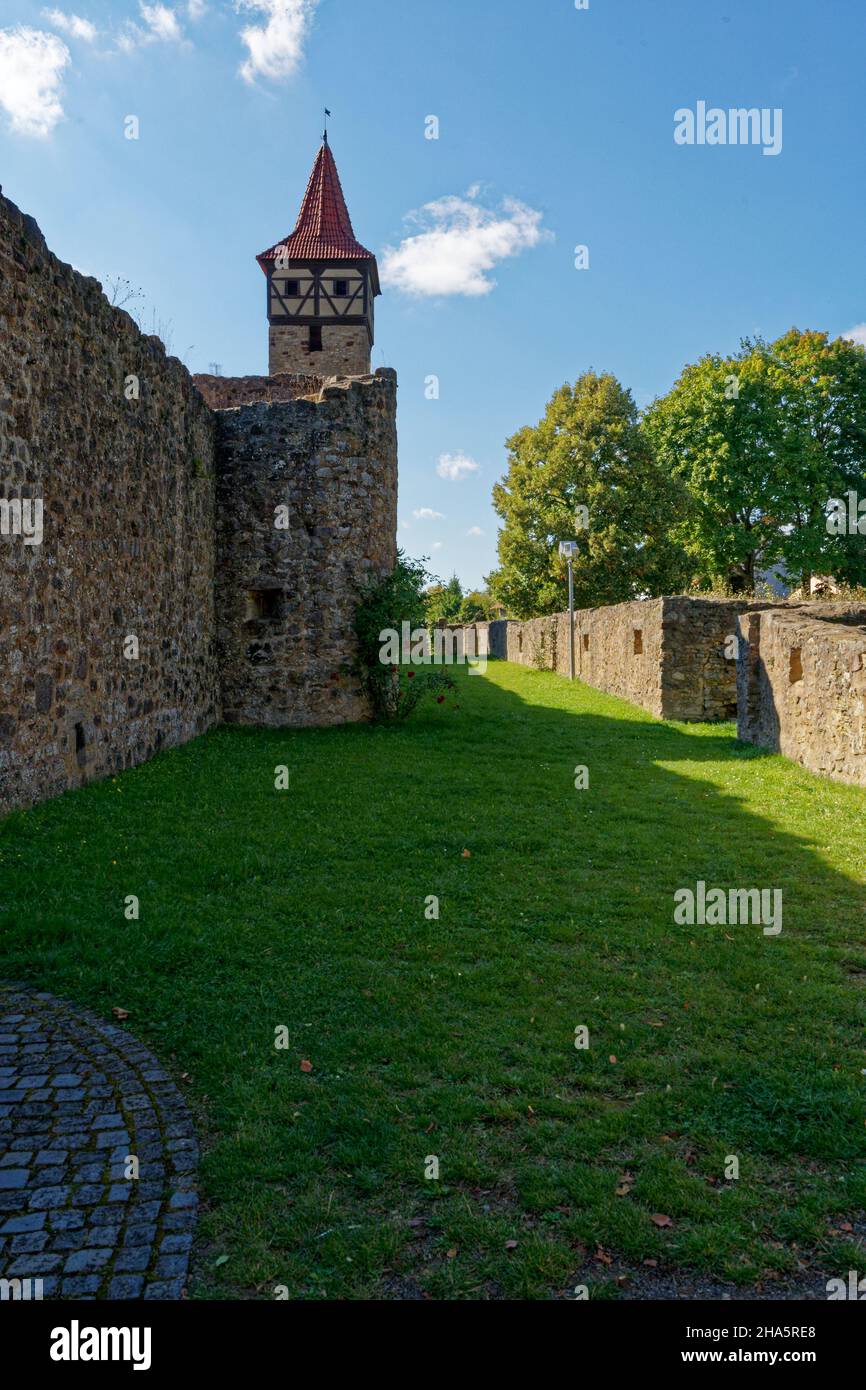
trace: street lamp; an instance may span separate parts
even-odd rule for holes
[[[576,541],[570,540],[559,542],[559,553],[567,559],[568,571],[569,623],[569,672],[571,681],[575,678],[574,622],[573,558],[578,548]]]

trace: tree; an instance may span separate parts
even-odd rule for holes
[[[866,351],[844,338],[830,342],[826,333],[792,330],[773,343],[745,340],[734,358],[709,355],[685,369],[670,392],[650,406],[644,421],[659,463],[687,488],[689,508],[676,533],[705,585],[724,580],[736,590],[752,592],[759,570],[780,562],[807,585],[813,572],[832,573],[855,584],[866,580],[866,550],[859,536],[833,536],[826,527],[829,502],[863,486],[866,454]]]
[[[671,539],[671,530],[685,513],[684,489],[656,465],[630,393],[612,375],[589,372],[555,392],[539,425],[521,428],[507,443],[510,455],[506,478],[493,488],[493,506],[504,523],[499,535],[499,569],[488,578],[492,593],[516,618],[559,611],[564,607],[566,566],[557,550],[560,539],[576,539],[578,548],[574,561],[575,602],[578,607],[612,603],[683,588],[691,575],[682,546]]]
[[[475,590],[467,593],[462,600],[459,612],[459,619],[461,623],[470,623],[488,621],[494,616],[495,605],[488,592]]]
[[[464,596],[458,575],[454,574],[445,586],[438,582],[426,590],[427,608],[427,622],[431,625],[441,621],[455,624],[460,621],[460,611]]]

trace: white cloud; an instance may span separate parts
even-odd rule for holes
[[[430,508],[424,507],[413,511],[413,517],[417,520],[430,520],[445,519],[443,514]]]
[[[432,544],[431,550],[435,552],[441,550],[443,547],[443,542],[437,541]]]
[[[147,4],[140,0],[139,8],[145,23],[155,39],[165,41],[180,41],[182,37],[182,32],[175,12],[165,5],[159,3]]]
[[[467,536],[474,537],[479,537],[485,534],[481,527],[473,526],[467,532]]]
[[[499,262],[552,238],[552,234],[541,226],[543,214],[512,198],[506,198],[498,210],[482,206],[476,200],[480,187],[474,184],[465,197],[448,196],[426,204],[419,213],[412,213],[406,221],[419,223],[421,231],[404,239],[397,248],[386,247],[383,254],[382,279],[389,286],[417,296],[461,295],[473,297],[487,295],[497,283],[488,273]]]
[[[866,323],[861,323],[848,330],[841,335],[844,338],[866,346]]]
[[[56,28],[70,36],[91,43],[95,41],[98,35],[98,30],[92,22],[75,14],[68,14],[58,9],[44,9],[42,13],[43,17]]]
[[[318,0],[234,0],[237,12],[254,11],[267,17],[263,28],[251,25],[241,30],[240,37],[250,54],[241,65],[240,72],[245,81],[252,83],[259,77],[275,80],[287,79],[296,71],[303,57],[305,41]]]
[[[47,137],[64,115],[61,101],[63,70],[72,60],[67,46],[55,35],[18,25],[15,29],[0,30],[0,104],[10,117],[12,129],[24,135]]]
[[[455,454],[441,454],[436,467],[436,471],[439,477],[452,481],[458,481],[479,470],[480,465],[470,457],[461,452]]]
[[[207,11],[207,0],[188,0],[187,7],[188,15],[191,21],[195,22],[202,18]]]
[[[117,38],[117,46],[120,51],[130,54],[138,48],[158,41],[184,43],[184,35],[175,11],[160,3],[148,4],[143,0],[139,0],[139,10],[146,27],[128,20]]]

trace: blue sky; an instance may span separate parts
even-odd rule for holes
[[[434,569],[475,586],[495,563],[496,523],[489,492],[505,467],[507,435],[539,418],[553,389],[591,367],[615,372],[642,406],[671,385],[682,366],[705,352],[734,350],[743,335],[776,336],[793,325],[866,335],[863,154],[859,120],[866,46],[866,3],[855,0],[591,0],[583,11],[570,0],[203,0],[147,4],[134,0],[75,0],[55,6],[3,0],[0,21],[0,181],[6,194],[37,219],[55,253],[96,277],[126,276],[145,293],[139,312],[170,327],[171,348],[196,372],[217,361],[227,375],[267,371],[264,281],[254,255],[291,230],[320,137],[325,104],[334,112],[329,132],[356,232],[388,272],[378,309],[374,364],[396,367],[400,381],[400,542],[412,555],[430,554]],[[768,157],[759,145],[677,145],[675,111],[707,106],[782,109],[782,152]],[[589,269],[575,269],[575,246],[589,247]],[[139,118],[139,139],[124,138],[128,115]],[[425,139],[427,117],[439,118],[439,139]],[[439,399],[426,399],[425,381],[439,378]]]

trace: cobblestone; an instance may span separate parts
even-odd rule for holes
[[[42,1278],[45,1299],[180,1299],[186,1282],[197,1204],[193,1178],[199,1152],[184,1101],[154,1057],[125,1030],[47,994],[10,986],[0,988],[0,1278]],[[130,1154],[139,1159],[139,1179],[126,1181],[119,1165]]]

